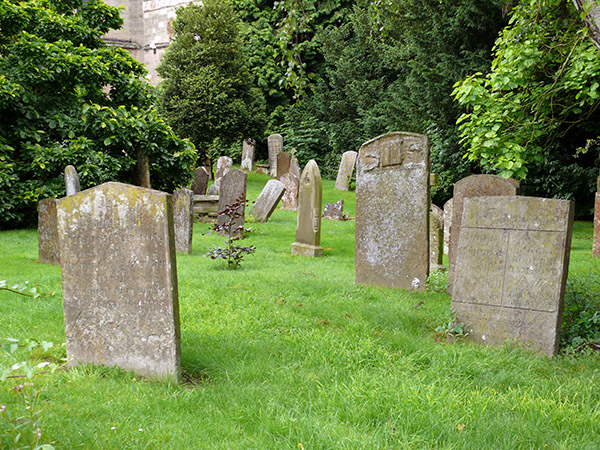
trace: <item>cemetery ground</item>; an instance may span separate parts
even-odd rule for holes
[[[460,339],[451,343],[434,330],[449,320],[450,297],[445,294],[445,275],[432,276],[428,292],[422,293],[354,285],[354,222],[323,221],[321,242],[326,254],[321,259],[290,255],[295,236],[296,212],[277,209],[267,223],[245,223],[256,231],[248,234],[242,245],[256,245],[256,253],[246,256],[237,270],[228,270],[224,261],[202,257],[209,249],[223,244],[223,238],[210,233],[210,224],[195,223],[192,255],[177,253],[183,380],[179,383],[154,381],[116,368],[80,366],[28,378],[8,378],[0,382],[0,403],[18,415],[26,412],[15,385],[32,382],[39,395],[36,409],[43,441],[62,449],[444,449],[600,449],[600,357],[592,351],[560,355],[551,359],[533,354],[510,343],[499,347],[485,347]],[[58,344],[46,350],[0,352],[0,370],[24,359],[31,365],[46,360],[60,364],[65,355],[60,267],[37,263],[37,230],[19,230],[0,232],[0,279],[12,284],[38,284],[37,291],[54,296],[31,298],[0,289],[0,339],[49,341]],[[591,222],[575,223],[569,277],[570,283],[596,290],[588,296],[600,298],[600,259],[591,258]],[[334,180],[324,180],[323,204],[344,199],[346,212],[354,217],[355,193],[334,190]],[[248,178],[248,199],[255,200],[269,177],[251,173]],[[2,434],[11,432],[4,415],[0,417],[0,448],[13,448]]]

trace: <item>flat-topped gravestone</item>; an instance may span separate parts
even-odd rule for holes
[[[208,170],[204,167],[199,167],[194,170],[194,182],[192,188],[195,195],[206,195],[207,185],[208,187],[209,175]]]
[[[247,139],[243,141],[241,161],[241,170],[248,172],[252,171],[254,162],[255,144],[252,139]]]
[[[571,201],[517,196],[467,197],[464,202],[461,231],[457,248],[452,308],[456,313],[457,321],[463,323],[471,338],[480,343],[501,344],[508,340],[518,342],[522,345],[550,356],[558,352],[565,283],[567,278],[574,210],[574,205]]]
[[[285,186],[282,182],[275,180],[269,180],[266,184],[259,196],[252,207],[251,215],[252,214],[258,222],[266,222],[272,214],[285,192]]]
[[[81,188],[80,187],[80,183],[78,174],[76,169],[73,165],[69,165],[65,167],[64,174],[65,184],[66,196],[70,196],[80,192]]]
[[[215,176],[215,180],[214,185],[215,183],[220,190],[220,184],[222,179],[231,169],[233,165],[233,161],[232,158],[225,156],[220,156],[217,161],[217,171]]]
[[[281,177],[280,182],[284,184],[285,190],[281,200],[282,204],[282,208],[288,210],[297,210],[298,202],[299,178],[294,173],[289,172]]]
[[[597,257],[600,258],[600,177],[598,177],[598,184],[597,191],[595,194],[594,222],[593,247],[592,253],[593,257]]]
[[[336,189],[340,190],[349,191],[355,166],[358,155],[358,153],[354,151],[348,151],[343,153],[338,172],[335,185]]]
[[[323,249],[320,245],[321,224],[322,182],[319,168],[314,160],[310,160],[302,173],[300,180],[298,203],[296,240],[292,245],[292,254],[302,255],[314,257],[319,257],[324,255]]]
[[[172,207],[172,196],[166,193],[125,184],[109,182],[59,200],[57,210],[61,260],[67,356],[74,364],[85,363],[118,367],[136,372],[142,375],[163,378],[180,377],[180,335],[177,282]]]
[[[518,183],[516,181],[507,179],[493,175],[472,175],[460,180],[455,184],[453,194],[453,209],[450,232],[449,251],[448,293],[452,295],[454,271],[454,263],[456,255],[456,250],[461,230],[461,221],[463,210],[463,203],[466,197],[518,195],[519,191]]]
[[[289,172],[291,163],[291,155],[286,152],[280,152],[277,156],[277,179],[279,179],[285,174]]]
[[[453,203],[453,199],[451,198],[444,204],[443,211],[443,222],[444,244],[444,254],[448,255],[449,249],[450,231],[452,220],[452,215],[453,209],[452,207]]]
[[[38,262],[48,264],[60,264],[60,257],[59,242],[57,222],[57,199],[53,198],[46,198],[38,202]]]
[[[283,151],[283,137],[279,134],[274,134],[269,136],[267,141],[268,145],[268,152],[270,167],[270,176],[275,177],[277,176],[277,155]]]
[[[425,289],[429,266],[429,213],[430,209],[429,184],[429,138],[418,134],[399,132],[393,132],[378,137],[363,144],[359,151],[357,166],[356,197],[356,232],[355,283],[406,289]]]
[[[176,251],[184,253],[192,253],[193,225],[194,201],[194,191],[187,189],[181,189],[174,192],[173,197],[173,210],[175,245]]]
[[[443,269],[443,227],[442,222],[440,219],[440,215],[433,208],[438,206],[432,205],[432,209],[430,212],[429,237],[430,259],[430,271],[439,270]]]
[[[232,204],[237,200],[246,197],[247,173],[237,169],[229,171],[222,179],[221,182],[218,207],[221,212],[225,207]],[[245,203],[243,203],[239,210],[241,217],[235,219],[232,225],[232,236],[243,237]],[[219,215],[216,223],[220,226],[224,225],[228,219],[225,215]],[[222,231],[221,234],[228,234]]]

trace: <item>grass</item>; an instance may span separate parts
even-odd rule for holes
[[[354,285],[354,222],[322,222],[323,259],[290,255],[295,236],[296,212],[277,209],[268,222],[247,224],[256,230],[243,243],[257,246],[256,254],[247,256],[238,270],[226,270],[224,262],[201,257],[212,247],[222,245],[222,238],[209,233],[209,224],[195,224],[193,254],[177,254],[182,335],[182,367],[186,382],[179,385],[148,380],[115,368],[83,366],[34,378],[40,390],[44,439],[59,448],[108,449],[524,449],[600,449],[600,358],[593,355],[547,359],[510,345],[502,347],[484,347],[461,341],[454,344],[436,341],[434,329],[443,322],[451,298],[441,292],[417,293]],[[34,300],[0,290],[0,338],[32,338],[64,343],[60,267],[37,264],[37,235],[35,229],[0,232],[0,278],[13,283],[38,282],[42,291],[56,291],[52,298]],[[599,272],[600,260],[591,258],[591,224],[576,223],[571,260],[571,276]],[[345,210],[354,216],[354,193],[333,190],[333,181],[324,180],[323,203],[345,199]],[[16,380],[0,381],[0,403],[16,409],[13,387]],[[248,198],[255,200],[268,177],[251,173],[248,183]],[[2,354],[0,365],[8,360]]]

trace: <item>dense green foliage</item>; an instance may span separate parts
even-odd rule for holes
[[[524,194],[557,196],[577,200],[577,204],[590,208],[595,179],[598,175],[600,147],[596,138],[600,135],[600,53],[590,40],[584,23],[571,3],[560,0],[521,0],[512,13],[509,26],[502,32],[495,45],[492,71],[487,74],[478,73],[457,84],[454,94],[458,102],[469,107],[469,111],[461,117],[459,121],[464,139],[468,146],[468,156],[485,170],[524,180]]]
[[[117,9],[96,0],[84,2],[72,0],[30,0],[19,2],[0,0],[0,195],[0,228],[21,226],[35,222],[37,200],[64,195],[63,168],[70,163],[78,169],[83,188],[108,180],[129,181],[138,149],[150,157],[152,182],[155,188],[171,190],[188,180],[194,159],[193,145],[177,137],[154,109],[152,91],[142,78],[146,70],[123,50],[105,46],[100,37],[111,29],[120,27],[122,22]]]
[[[265,119],[263,96],[259,89],[255,88],[242,51],[243,46],[239,31],[240,21],[229,1],[207,0],[201,5],[191,4],[178,10],[177,17],[173,22],[174,40],[167,50],[157,70],[163,79],[160,89],[162,107],[172,127],[180,135],[190,139],[197,146],[200,162],[206,157],[219,157],[227,146],[235,144],[241,149],[241,139],[262,136]]]

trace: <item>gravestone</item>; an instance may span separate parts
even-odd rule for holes
[[[59,200],[57,211],[61,261],[67,356],[74,364],[85,363],[118,367],[136,372],[142,375],[163,378],[180,378],[180,336],[177,280],[172,210],[172,196],[166,193],[121,183],[109,182]]]
[[[80,192],[80,183],[77,171],[75,167],[71,165],[65,166],[64,175],[66,192],[66,196],[70,196]]]
[[[243,144],[241,162],[241,170],[248,172],[252,171],[254,162],[255,144],[252,139],[247,139],[243,141]]]
[[[450,231],[452,220],[452,211],[453,199],[451,198],[444,204],[443,211],[443,222],[444,244],[444,254],[448,255],[449,249]]]
[[[429,267],[429,213],[430,209],[429,178],[429,138],[418,134],[401,132],[390,132],[365,143],[360,147],[357,165],[356,198],[356,232],[355,283],[395,288],[425,290]]]
[[[292,154],[289,171],[289,173],[293,174],[299,181],[301,173],[300,169],[300,165],[298,161],[298,160],[294,154]]]
[[[595,195],[594,224],[593,245],[592,256],[600,258],[600,177],[598,177],[597,187],[597,191]]]
[[[277,155],[277,179],[279,179],[285,174],[289,172],[291,163],[291,155],[286,152],[282,152]]]
[[[218,196],[219,194],[219,187],[217,184],[213,184],[209,186],[207,190],[206,195],[213,196]]]
[[[246,194],[247,176],[245,172],[236,169],[230,171],[222,178],[221,182],[219,198],[219,211],[222,211],[227,205],[231,205],[239,198],[245,198]],[[243,238],[245,203],[239,209],[241,217],[235,219],[232,225],[232,236]],[[217,221],[217,225],[224,225],[228,219],[225,215],[219,215]],[[222,232],[219,234],[227,234]]]
[[[344,204],[344,200],[340,199],[337,203],[327,203],[324,208],[322,216],[322,219],[342,221],[344,220],[348,220],[349,216],[343,212]]]
[[[57,223],[57,199],[53,198],[47,198],[38,202],[38,262],[48,264],[60,264],[60,258],[59,241]]]
[[[194,182],[192,188],[195,195],[205,195],[206,193],[208,183],[209,179],[209,173],[205,167],[199,167],[194,170]]]
[[[432,210],[430,212],[429,237],[430,259],[430,271],[443,269],[443,226],[438,213],[433,208],[434,207],[440,209],[436,206],[432,204]]]
[[[288,210],[297,210],[298,200],[299,178],[291,172],[286,173],[288,174],[283,175],[280,181],[284,184],[285,190],[281,200],[282,202],[282,208]]]
[[[215,183],[220,190],[220,184],[222,179],[231,169],[233,164],[233,160],[229,157],[225,156],[220,156],[217,161],[217,170],[214,185]]]
[[[193,225],[194,201],[194,191],[187,189],[181,189],[174,192],[173,197],[173,213],[175,244],[176,251],[184,253],[192,253]]]
[[[282,182],[275,180],[269,180],[253,205],[251,213],[258,222],[267,222],[279,202],[284,194],[285,186]]]
[[[456,313],[457,321],[465,324],[465,331],[477,342],[491,344],[502,344],[507,340],[516,341],[532,349],[551,356],[558,352],[565,283],[567,278],[574,210],[574,205],[571,201],[517,196],[490,196],[465,198],[455,265],[455,278],[452,302],[452,308]]]
[[[292,254],[316,257],[324,256],[323,248],[320,245],[321,221],[322,189],[322,182],[319,168],[314,160],[310,160],[301,175],[299,188],[297,220],[296,240],[292,245]]]
[[[350,187],[358,153],[354,151],[348,151],[343,153],[338,172],[335,185],[335,189],[347,191],[351,188]]]
[[[270,166],[269,168],[270,172],[270,176],[275,177],[277,176],[277,157],[283,150],[283,137],[279,134],[274,134],[269,136],[268,137],[268,153]]]
[[[454,271],[454,263],[456,255],[456,248],[459,239],[461,228],[461,222],[464,198],[470,197],[493,196],[518,195],[519,191],[518,184],[513,180],[506,179],[495,175],[472,175],[458,181],[454,186],[453,197],[453,212],[450,231],[449,252],[448,293],[452,295]]]

